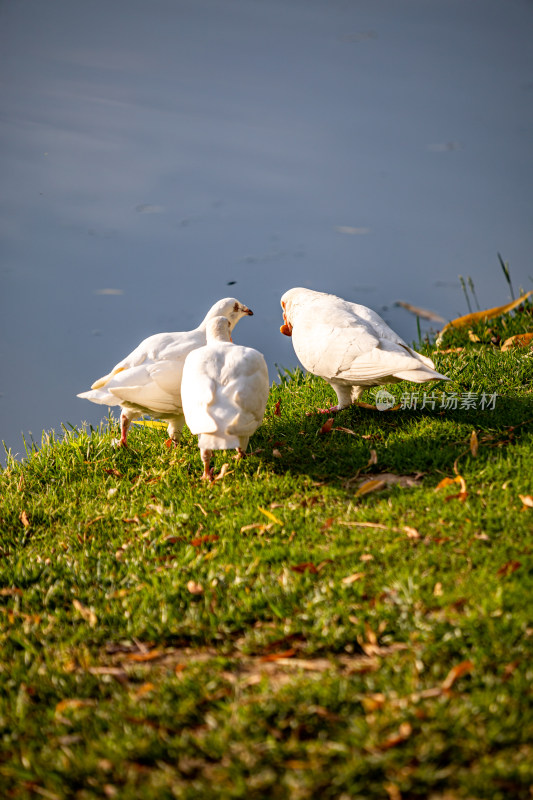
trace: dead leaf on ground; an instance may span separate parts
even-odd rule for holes
[[[134,696],[137,700],[141,698],[145,695],[152,692],[155,688],[155,684],[151,682],[146,682],[139,687],[134,693]]]
[[[379,749],[386,750],[395,747],[404,742],[409,738],[412,733],[412,726],[407,722],[405,722],[400,725],[397,733],[378,745]]]
[[[5,587],[0,589],[0,596],[22,596],[24,592],[20,589],[15,587]]]
[[[444,318],[435,312],[413,305],[407,302],[401,301],[396,301],[395,305],[403,308],[413,314],[424,319],[431,321],[440,322],[445,322]]]
[[[529,495],[523,495],[519,494],[519,498],[520,498],[523,504],[523,511],[527,508],[533,508],[533,496]]]
[[[302,573],[308,571],[314,574],[318,573],[318,568],[314,563],[310,562],[303,562],[296,565],[291,566],[290,569],[295,572]]]
[[[20,514],[19,518],[25,528],[27,528],[30,526],[30,522],[28,518],[27,514],[25,510],[22,510]]]
[[[420,534],[415,528],[408,526],[405,525],[401,527],[408,537],[408,538],[415,539],[419,539],[421,538]]]
[[[274,523],[283,527],[284,523],[270,511],[259,506],[258,505],[258,510]]]
[[[97,624],[97,617],[93,609],[86,606],[81,603],[78,599],[74,598],[72,602],[73,606],[77,610],[84,620],[88,623],[91,628]]]
[[[449,672],[442,684],[441,687],[444,691],[449,691],[457,679],[473,671],[474,667],[473,661],[466,660],[454,666]]]
[[[317,432],[318,435],[321,435],[326,434],[331,432],[333,426],[334,418],[332,417],[326,420],[326,421]]]
[[[451,321],[441,330],[436,342],[437,347],[440,344],[446,331],[452,328],[460,328],[469,327],[478,322],[483,321],[497,317],[509,312],[523,303],[527,298],[533,294],[533,290],[526,293],[519,298],[505,305],[467,314]]]
[[[533,344],[533,332],[527,332],[529,333],[518,334],[509,338],[505,340],[501,347],[501,351],[504,352],[514,347],[526,347]]]
[[[372,449],[370,451],[370,457],[368,462],[366,466],[369,467],[369,466],[377,464],[378,460],[377,454],[376,450]]]
[[[358,435],[352,430],[348,428],[341,426],[336,426],[337,427],[333,428],[334,431],[343,432],[354,436]]]
[[[258,661],[265,662],[270,662],[277,661],[283,659],[290,658],[296,654],[296,650],[292,648],[288,648],[290,649],[280,652],[274,653],[269,653],[260,657]]]
[[[275,405],[274,411],[274,415],[279,417],[280,415],[281,417],[281,402],[278,398],[278,400]]]
[[[447,477],[441,480],[435,488],[435,492],[441,489],[454,484],[459,482],[461,490],[458,494],[445,496],[445,503],[455,498],[464,503],[468,495],[466,488],[466,483],[464,479],[461,475],[457,475],[453,478]]]
[[[201,595],[204,591],[203,586],[199,583],[198,583],[193,580],[189,580],[187,584],[187,589],[191,594],[196,595]]]
[[[279,449],[277,448],[273,448],[272,453],[273,457],[278,458],[282,458],[282,455]]]
[[[379,523],[370,522],[362,521],[359,522],[355,521],[347,521],[337,520],[338,524],[349,526],[358,527],[366,527],[376,529],[384,530],[388,530],[389,526]]]
[[[55,714],[60,714],[68,710],[82,708],[82,707],[93,706],[96,704],[96,701],[91,699],[71,698],[67,698],[69,699],[64,699],[58,702],[55,709]]]
[[[214,477],[214,481],[222,480],[226,475],[230,474],[234,471],[229,471],[229,465],[228,463],[224,463],[219,473]]]
[[[203,544],[213,542],[218,540],[219,536],[215,534],[207,534],[202,536],[194,538],[195,539],[190,540],[190,544],[194,547],[199,547]]]
[[[107,474],[112,475],[116,477],[122,478],[123,476],[121,472],[115,468],[104,468],[103,471]]]
[[[378,491],[386,487],[387,483],[381,479],[372,479],[366,481],[359,487],[355,493],[356,497],[365,495],[373,492]]]
[[[470,441],[470,451],[473,457],[476,457],[478,454],[478,450],[479,444],[477,435],[474,429],[471,434]]]
[[[132,661],[137,663],[141,663],[153,661],[162,657],[165,655],[164,651],[157,649],[153,649],[146,652],[137,652],[129,653],[124,656],[124,660]]]
[[[497,570],[497,575],[507,576],[517,571],[522,565],[520,561],[512,560],[507,562],[503,565]]]
[[[357,572],[359,573],[354,573],[350,575],[343,578],[341,582],[345,585],[350,585],[357,581],[361,579],[365,576],[365,572]]]

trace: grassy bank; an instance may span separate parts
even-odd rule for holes
[[[264,423],[250,443],[250,457],[236,463],[228,452],[215,454],[216,482],[200,482],[201,465],[197,444],[187,431],[179,449],[167,450],[161,430],[133,428],[128,450],[112,450],[116,430],[70,431],[61,442],[49,440],[20,464],[10,460],[0,475],[0,795],[12,798],[365,798],[470,798],[529,798],[533,775],[531,555],[533,448],[532,355],[525,347],[501,353],[496,340],[533,328],[529,305],[521,312],[475,330],[480,343],[454,331],[439,353],[425,347],[452,382],[433,388],[402,384],[390,388],[400,409],[351,408],[337,415],[330,432],[319,433],[326,418],[305,414],[334,400],[324,382],[297,372],[273,386]],[[373,404],[373,390],[362,399]]]

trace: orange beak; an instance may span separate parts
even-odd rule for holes
[[[288,323],[285,311],[284,311],[283,315],[284,323],[280,328],[280,332],[285,335],[290,337],[291,335],[292,337],[292,326]],[[283,308],[285,307],[283,303]]]

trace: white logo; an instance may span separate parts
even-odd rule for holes
[[[392,394],[387,391],[382,389],[377,392],[375,396],[375,400],[377,409],[381,411],[387,410],[391,408],[395,405],[395,398]]]

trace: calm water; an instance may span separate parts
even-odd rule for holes
[[[296,364],[290,340],[280,335],[279,295],[296,284],[334,292],[377,309],[408,342],[416,338],[416,318],[392,304],[399,299],[430,308],[448,319],[468,311],[456,277],[472,275],[482,307],[503,303],[509,296],[496,256],[498,250],[510,262],[515,288],[532,289],[533,217],[533,4],[527,0],[127,0],[26,0],[0,3],[1,138],[1,260],[0,436],[17,454],[22,452],[21,430],[39,440],[42,429],[58,428],[60,421],[98,423],[106,409],[75,398],[150,333],[195,327],[214,300],[232,294],[253,308],[256,315],[239,323],[234,339],[264,351],[274,379],[276,363],[290,368]]]

